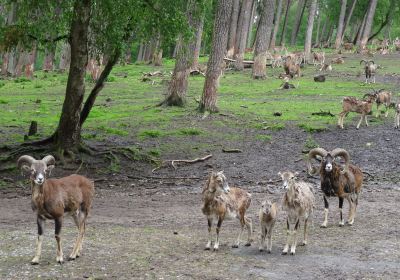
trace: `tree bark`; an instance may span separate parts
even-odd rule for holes
[[[145,43],[141,42],[139,48],[137,59],[138,63],[139,62],[143,61],[144,51],[144,44]]]
[[[238,45],[238,51],[235,57],[236,61],[234,65],[236,70],[240,71],[244,69],[244,65],[243,63],[245,52],[247,37],[248,28],[250,13],[251,15],[251,8],[253,0],[243,0],[241,16],[243,16],[243,23],[239,30],[240,34],[240,39]]]
[[[254,54],[254,61],[253,70],[252,74],[254,79],[264,79],[266,76],[266,54],[270,41],[272,29],[272,25],[274,16],[274,10],[275,0],[264,0],[260,3],[262,4],[259,23],[257,31]]]
[[[34,68],[37,54],[37,43],[33,43],[33,45],[32,50],[29,51],[27,59],[27,62],[25,66],[25,76],[30,79],[33,79]]]
[[[287,2],[285,16],[282,31],[279,45],[285,44],[286,30],[287,29],[288,17],[289,9],[290,11],[291,0],[287,0]]]
[[[309,62],[311,53],[311,49],[312,37],[314,20],[317,4],[317,0],[311,0],[311,4],[309,14],[308,20],[306,37],[305,42],[305,48],[304,46],[305,54],[305,58],[306,62]]]
[[[347,2],[347,0],[341,0],[341,7],[338,24],[336,36],[335,45],[335,49],[339,49],[341,47],[343,34],[343,30],[345,17]]]
[[[88,39],[91,4],[91,0],[77,0],[74,4],[74,9],[70,32],[71,60],[66,90],[66,94],[58,127],[56,132],[55,139],[56,145],[62,155],[66,152],[72,151],[76,149],[80,143],[81,137],[80,115],[85,89],[85,78],[86,68],[88,61]]]
[[[374,16],[377,4],[377,0],[370,0],[370,5],[367,18],[365,24],[365,26],[360,44],[361,49],[363,49],[365,48],[369,38],[373,23],[374,19]]]
[[[232,12],[230,20],[229,37],[227,47],[227,57],[232,59],[235,53],[236,41],[237,35],[238,21],[240,6],[240,1],[238,0],[233,0]]]
[[[356,7],[357,0],[353,0],[352,6],[351,7],[347,15],[346,16],[345,21],[342,32],[342,42],[345,35],[346,30],[351,19],[354,11],[355,5]]]
[[[321,20],[322,14],[320,13],[318,13],[317,20],[317,30],[316,34],[315,43],[314,45],[318,47],[320,47],[319,40],[320,42],[320,34]]]
[[[200,14],[200,20],[196,29],[196,43],[193,55],[193,63],[191,67],[193,69],[198,69],[199,65],[199,59],[201,47],[204,24],[204,21],[205,15],[203,12],[201,16]]]
[[[45,56],[43,64],[42,70],[47,72],[49,71],[53,71],[54,69],[54,64],[56,47],[56,43],[51,43],[51,45],[47,46],[45,50]]]
[[[390,32],[391,34],[391,28],[393,24],[393,19],[394,13],[396,9],[396,0],[391,0],[389,10],[388,19],[388,23],[385,30],[385,36],[384,34],[385,39],[391,39]]]
[[[360,47],[361,41],[365,27],[366,20],[368,15],[369,5],[365,13],[359,29],[357,34],[356,41],[356,45]]]
[[[280,21],[282,14],[282,4],[283,0],[278,0],[278,5],[277,7],[275,16],[274,21],[274,27],[271,41],[270,46],[271,49],[275,47],[276,42],[276,38],[278,31],[280,23]]]
[[[319,36],[319,39],[317,43],[320,45],[318,46],[321,46],[323,42],[326,29],[328,21],[328,20],[327,18],[324,22],[322,29],[322,31]],[[321,16],[320,17],[321,19]]]
[[[202,97],[200,101],[199,108],[200,112],[218,112],[217,101],[217,91],[219,80],[223,70],[223,61],[227,43],[228,35],[228,28],[233,0],[219,0],[217,4],[216,12],[213,31],[212,47],[207,67],[206,77],[204,85]]]
[[[1,70],[1,74],[5,76],[9,75],[14,76],[15,72],[15,67],[17,63],[17,59],[16,55],[17,55],[15,47],[14,47],[7,49],[3,55],[3,58]],[[7,14],[5,25],[8,26],[13,25],[16,23],[17,19],[17,0],[16,2],[15,0],[11,2],[10,10],[8,12],[8,16]],[[9,47],[11,46],[6,46]]]
[[[188,85],[188,78],[192,67],[194,63],[194,58],[197,45],[201,45],[201,32],[198,31],[202,28],[204,18],[200,7],[196,0],[188,0],[186,15],[188,21],[188,25],[193,31],[197,31],[197,35],[185,41],[181,36],[177,50],[177,56],[174,71],[168,89],[168,94],[163,104],[170,106],[183,106],[186,102],[186,97]],[[200,35],[200,42],[198,42],[198,38]]]
[[[296,16],[292,31],[291,37],[291,41],[290,43],[292,46],[296,44],[296,41],[297,37],[301,24],[302,19],[306,5],[307,1],[305,0],[299,0],[298,3],[296,14]]]
[[[248,27],[246,44],[246,48],[251,48],[253,39],[253,29],[254,19],[256,12],[257,5],[257,1],[252,1],[251,16],[250,14],[249,20]]]

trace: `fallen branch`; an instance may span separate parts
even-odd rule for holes
[[[327,112],[321,110],[320,112],[316,112],[312,113],[312,115],[325,116],[332,116],[330,117],[336,116],[329,111]]]
[[[176,169],[177,169],[176,163],[194,163],[207,160],[208,159],[212,157],[212,154],[210,154],[206,156],[201,158],[197,158],[192,160],[166,160],[162,161],[161,165],[156,168],[153,169],[152,172],[153,173],[157,170],[161,169],[163,167],[169,163],[170,163],[173,168]]]
[[[140,176],[142,177],[127,175],[127,177],[131,179],[135,179],[139,180],[146,179],[165,180],[199,180],[204,179],[199,177],[193,176],[186,176],[188,177],[182,176],[165,177],[159,176]]]
[[[222,152],[227,153],[242,153],[242,150],[238,149],[227,149],[223,148],[222,151]]]

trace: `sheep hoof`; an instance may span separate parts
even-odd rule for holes
[[[271,250],[267,250],[267,253],[270,254],[271,254]]]
[[[247,247],[251,246],[251,244],[252,243],[248,242],[244,245]]]
[[[210,249],[210,247],[205,247],[204,250],[209,251]]]
[[[295,254],[295,252],[289,252],[291,253],[289,254],[294,256]]]
[[[76,257],[71,257],[71,255],[68,259],[68,261],[72,261],[76,259]]]
[[[259,252],[263,252],[264,250],[264,248],[259,248]]]
[[[38,265],[40,263],[37,261],[31,261],[31,265]]]
[[[236,244],[232,245],[232,248],[236,248],[240,247]]]
[[[323,224],[319,227],[323,228],[327,228],[327,225],[325,224]]]
[[[216,252],[220,249],[217,248],[213,248],[213,251]]]
[[[288,252],[284,251],[280,254],[285,255],[287,255],[287,253]]]
[[[306,246],[307,244],[307,242],[303,242],[303,243],[299,245],[301,246]]]

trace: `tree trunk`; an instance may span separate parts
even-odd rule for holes
[[[345,17],[347,2],[347,0],[341,0],[341,7],[338,24],[336,36],[335,45],[335,49],[339,49],[341,46],[342,42],[344,21]]]
[[[277,33],[279,28],[282,11],[282,4],[283,0],[278,0],[278,5],[275,16],[274,21],[274,27],[271,41],[270,46],[271,49],[275,47]]]
[[[344,37],[344,36],[349,23],[352,17],[352,15],[354,11],[355,5],[356,7],[357,0],[353,0],[352,6],[351,7],[345,19],[345,21],[342,32],[342,42]]]
[[[240,5],[240,1],[238,0],[233,0],[232,12],[230,20],[229,39],[228,38],[227,51],[227,57],[229,58],[233,58],[234,54],[235,54],[236,40],[238,30],[237,29],[238,25],[238,21]]]
[[[145,47],[143,61],[146,62],[150,61],[152,49],[150,42],[147,42],[145,45]]]
[[[80,126],[81,127],[86,120],[93,106],[98,95],[103,88],[106,80],[114,66],[118,61],[120,57],[121,53],[119,49],[115,50],[113,55],[109,58],[104,68],[96,82],[96,83],[91,92],[86,100],[83,108],[81,112],[80,113],[80,118],[79,122]]]
[[[141,42],[139,48],[137,59],[138,63],[139,62],[143,61],[144,51],[144,44],[145,43]]]
[[[193,66],[196,47],[202,43],[197,41],[202,32],[199,32],[200,26],[202,30],[204,15],[200,15],[201,7],[198,5],[197,0],[188,0],[186,15],[188,21],[188,25],[193,31],[197,31],[196,36],[192,37],[188,41],[184,41],[182,37],[180,38],[177,49],[177,56],[174,71],[168,89],[168,94],[163,103],[169,106],[183,106],[186,101],[186,96],[188,85],[188,79],[192,66]]]
[[[235,65],[235,69],[239,71],[243,70],[244,69],[244,65],[243,63],[245,52],[247,36],[248,29],[249,19],[251,13],[251,9],[253,0],[243,0],[242,6],[242,10],[241,14],[243,17],[243,23],[239,30],[240,34],[240,38],[238,46],[238,51],[235,57],[236,60]]]
[[[59,70],[63,72],[69,69],[70,62],[71,58],[71,50],[70,46],[68,42],[65,42],[63,45],[61,52],[60,60],[59,65]]]
[[[17,63],[16,59],[17,60],[15,47],[7,46],[8,47],[9,47],[3,55],[3,61],[1,69],[1,74],[5,76],[9,75],[14,76],[15,72],[15,67]],[[6,26],[13,25],[16,23],[17,19],[17,1],[12,1],[11,4],[10,10],[8,11],[8,15],[7,15],[5,24]]]
[[[217,103],[217,90],[219,83],[219,79],[223,70],[223,61],[227,43],[228,35],[228,29],[233,0],[219,0],[217,4],[216,12],[213,31],[212,47],[207,66],[206,78],[205,80],[202,97],[199,106],[199,110],[202,112],[208,111],[209,112],[218,112]]]
[[[306,5],[307,1],[305,0],[299,0],[297,6],[296,16],[292,31],[290,44],[292,45],[292,46],[296,44],[296,41],[297,37],[301,24],[302,19]]]
[[[272,29],[272,25],[274,16],[274,10],[275,0],[264,0],[260,3],[262,4],[259,23],[257,31],[254,54],[253,77],[255,79],[264,79],[266,76],[266,54],[270,41]]]
[[[287,0],[286,11],[285,13],[285,17],[284,21],[281,36],[279,45],[280,44],[282,47],[282,44],[285,44],[286,30],[287,29],[288,17],[289,9],[290,11],[291,0]]]
[[[388,23],[386,27],[385,32],[384,38],[387,39],[391,39],[390,32],[391,34],[391,28],[393,24],[393,19],[394,13],[396,9],[396,2],[395,0],[391,0],[388,15]]]
[[[365,26],[360,44],[361,49],[363,49],[365,48],[369,38],[373,23],[374,19],[374,16],[377,4],[377,0],[370,0],[370,5],[367,18],[365,24]]]
[[[196,29],[196,43],[193,55],[193,63],[191,67],[193,69],[198,69],[199,65],[199,59],[201,47],[204,24],[204,21],[205,15],[204,13],[200,16],[200,20]]]
[[[25,76],[30,79],[33,79],[34,68],[37,54],[37,43],[33,43],[32,51],[31,49],[29,53],[28,52],[27,62],[25,66]]]
[[[365,27],[366,20],[368,15],[368,11],[369,9],[368,7],[365,13],[359,29],[357,34],[356,41],[356,45],[360,47],[361,41]]]
[[[335,27],[335,25],[332,21],[332,23],[329,30],[326,42],[328,48],[329,47],[331,46],[331,41],[333,36],[333,32]]]
[[[66,90],[66,94],[58,127],[56,132],[55,139],[56,145],[62,155],[66,152],[75,150],[80,143],[81,137],[80,115],[85,89],[85,78],[86,68],[88,61],[88,36],[91,6],[91,0],[77,0],[74,4],[73,18],[71,24],[70,38],[71,52],[71,61]]]
[[[305,43],[305,48],[304,46],[305,54],[305,58],[306,62],[309,62],[311,53],[311,49],[312,37],[314,20],[317,4],[317,0],[311,0],[311,4],[309,13],[307,29]]]
[[[254,19],[256,12],[257,5],[257,1],[252,1],[253,3],[252,2],[251,14],[249,18],[248,29],[247,33],[246,48],[251,48],[253,39],[253,29]]]
[[[320,13],[318,13],[317,20],[317,29],[315,41],[315,46],[320,47],[319,40],[320,42],[320,34],[321,20],[322,14]]]
[[[318,46],[321,46],[323,42],[326,29],[328,21],[328,20],[327,18],[324,22],[322,29],[322,32],[320,34],[319,39],[317,43],[320,45]],[[321,16],[320,17],[321,19]]]

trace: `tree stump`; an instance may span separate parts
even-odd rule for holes
[[[29,132],[28,131],[28,136],[32,136],[36,134],[37,132],[37,121],[32,121],[30,125]]]

